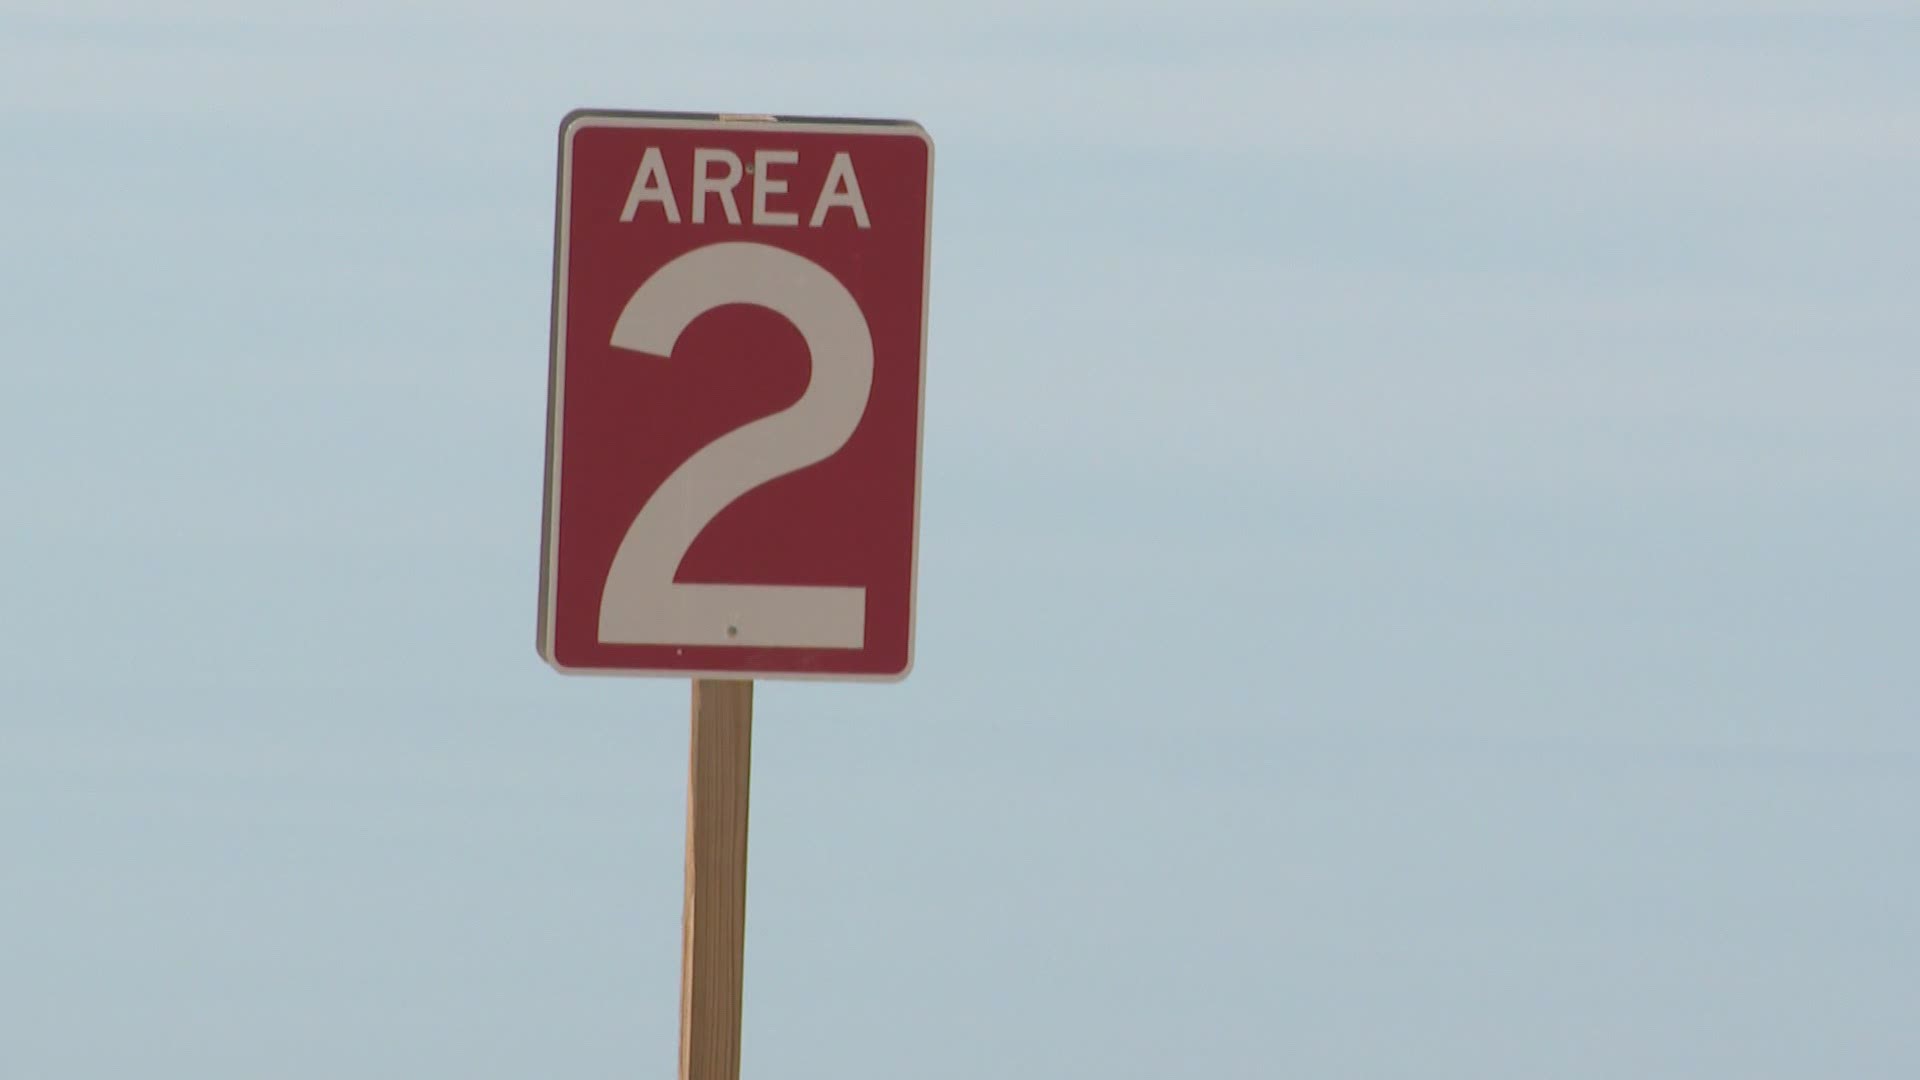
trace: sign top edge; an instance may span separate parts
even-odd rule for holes
[[[583,107],[570,110],[562,119],[558,128],[563,139],[580,129],[593,126],[768,130],[826,130],[853,133],[882,133],[913,134],[931,144],[931,136],[920,122],[904,118],[848,117],[755,113],[716,113],[640,110]]]

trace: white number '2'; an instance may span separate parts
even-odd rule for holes
[[[764,244],[734,241],[701,247],[667,262],[635,291],[618,318],[610,340],[614,347],[665,358],[694,319],[721,304],[761,305],[785,317],[803,335],[813,367],[805,393],[791,407],[726,433],[694,454],[665,480],[633,519],[612,561],[601,599],[599,638],[608,644],[861,648],[865,640],[865,589],[856,587],[682,583],[673,580],[690,546],[716,515],[744,494],[778,477],[826,459],[846,445],[869,403],[874,360],[870,328],[854,297],[832,273],[805,257]]]

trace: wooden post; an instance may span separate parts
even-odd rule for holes
[[[680,1080],[739,1080],[753,683],[749,681],[700,679],[693,682],[681,999]]]

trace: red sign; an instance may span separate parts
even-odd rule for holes
[[[561,671],[736,677],[901,678],[911,666],[933,146],[915,123],[577,111],[561,125],[539,649]]]

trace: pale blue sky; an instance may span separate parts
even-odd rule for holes
[[[1920,9],[1896,3],[1075,3],[646,5],[126,3],[0,0],[0,907],[0,1077],[188,1080],[669,1076],[675,1055],[686,736],[683,682],[561,679],[533,653],[555,127],[573,106],[901,116],[925,123],[938,145],[917,671],[900,686],[761,686],[755,763],[744,1073],[750,1077],[1896,1078],[1920,1071],[1920,39]]]

